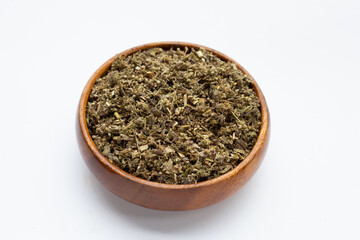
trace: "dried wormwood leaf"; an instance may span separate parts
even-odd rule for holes
[[[106,157],[120,168],[138,177],[152,181],[173,184],[187,184],[208,180],[224,174],[234,168],[249,154],[255,143],[260,130],[261,118],[259,101],[252,86],[252,80],[238,69],[233,63],[225,62],[204,49],[170,49],[152,48],[126,56],[119,56],[114,62],[106,75],[98,79],[92,89],[87,105],[87,122],[90,133],[97,147]]]

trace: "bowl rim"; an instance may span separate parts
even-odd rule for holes
[[[260,152],[266,140],[268,132],[269,114],[266,101],[261,90],[253,77],[249,74],[247,70],[234,60],[226,55],[211,48],[193,43],[173,41],[166,41],[162,42],[156,42],[140,45],[126,50],[117,54],[108,60],[95,71],[87,82],[82,93],[79,104],[78,113],[80,129],[83,137],[87,145],[92,153],[100,163],[110,171],[123,177],[130,181],[138,183],[142,185],[146,185],[150,187],[164,189],[191,189],[209,186],[233,177],[243,170]],[[255,91],[260,102],[261,120],[261,125],[258,137],[252,150],[244,160],[233,169],[226,173],[215,178],[197,183],[191,184],[172,184],[160,183],[147,180],[131,175],[110,162],[97,148],[90,135],[86,121],[86,106],[91,90],[97,79],[105,73],[116,58],[121,55],[124,56],[130,55],[138,51],[147,49],[157,47],[166,49],[179,47],[182,48],[186,47],[191,48],[198,49],[202,48],[221,58],[222,60],[234,63],[237,67],[239,69],[252,79],[252,83]]]

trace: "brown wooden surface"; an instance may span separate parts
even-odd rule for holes
[[[187,210],[205,207],[216,203],[223,200],[231,195],[247,183],[254,174],[260,165],[265,154],[268,144],[270,131],[269,114],[265,99],[257,83],[253,81],[254,88],[260,100],[261,107],[262,121],[260,133],[257,141],[254,147],[250,153],[237,167],[225,174],[217,178],[195,184],[181,185],[162,184],[141,179],[133,176],[123,171],[111,163],[99,152],[91,138],[86,123],[86,117],[85,112],[87,100],[92,87],[98,77],[105,73],[118,54],[107,61],[91,76],[84,89],[79,104],[76,125],[77,137],[79,148],[84,160],[91,171],[103,185],[115,194],[124,199],[135,204],[150,208],[164,210]],[[243,67],[227,56],[212,49],[192,43],[174,42],[160,42],[147,44],[132,48],[120,53],[120,55],[128,55],[140,50],[155,47],[169,48],[172,47],[192,47],[197,49],[201,47],[212,52],[224,60],[234,62],[238,68],[251,77],[251,76]]]

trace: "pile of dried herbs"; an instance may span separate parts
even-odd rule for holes
[[[252,80],[241,72],[233,63],[223,61],[204,49],[170,49],[152,48],[126,56],[119,56],[113,63],[105,76],[98,79],[93,87],[87,103],[87,124],[93,140],[100,151],[114,164],[123,170],[135,176],[152,181],[171,184],[190,184],[212,179],[229,171],[238,165],[249,153],[256,142],[261,123],[261,117],[259,101],[252,86]]]

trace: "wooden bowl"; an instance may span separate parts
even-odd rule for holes
[[[219,202],[230,196],[248,182],[260,165],[266,151],[269,139],[270,128],[269,121],[269,113],[265,99],[259,87],[254,80],[253,83],[256,93],[260,100],[261,110],[261,118],[262,122],[260,132],[257,141],[249,155],[235,168],[227,173],[216,178],[195,184],[178,185],[158,183],[145,180],[134,176],[118,168],[102,155],[95,145],[89,133],[86,121],[86,115],[85,113],[87,101],[93,85],[100,76],[104,75],[112,63],[118,55],[129,55],[140,50],[156,47],[160,47],[166,49],[179,47],[182,48],[186,47],[198,49],[202,47],[224,60],[235,63],[238,68],[253,79],[249,73],[239,64],[227,56],[213,49],[195,44],[180,42],[158,42],[143,45],[129,49],[113,57],[104,63],[91,77],[83,90],[79,104],[76,124],[77,138],[78,144],[83,158],[88,167],[100,182],[108,189],[115,194],[124,199],[135,204],[149,208],[164,210],[188,210],[202,208]]]

